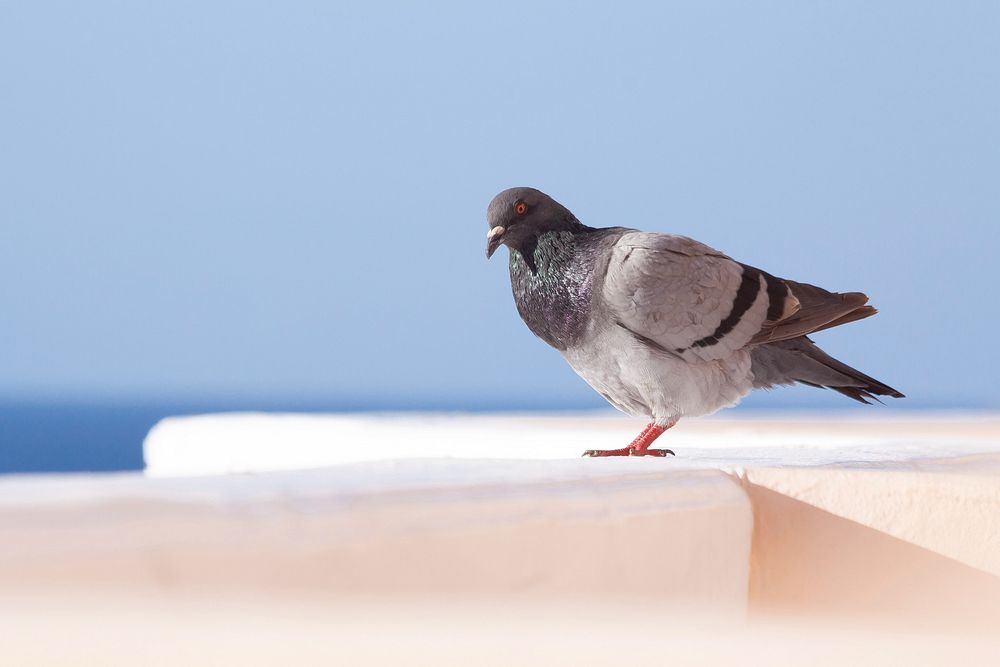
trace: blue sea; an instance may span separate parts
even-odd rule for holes
[[[0,401],[0,474],[24,473],[99,472],[139,470],[143,468],[142,442],[146,434],[159,420],[170,416],[239,411],[300,412],[443,411],[477,412],[503,410],[544,410],[591,409],[602,405],[561,404],[557,401],[547,401],[542,407],[525,400],[478,402],[474,400],[446,401],[401,398],[393,400],[367,401],[347,400],[327,401],[262,400],[244,401],[171,401],[86,403],[80,402]]]

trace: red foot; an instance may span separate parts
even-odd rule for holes
[[[664,432],[676,424],[676,420],[662,426],[652,423],[648,424],[642,432],[635,439],[631,444],[624,448],[612,450],[587,450],[582,455],[586,457],[636,456],[648,456],[663,457],[669,454],[674,456],[674,451],[667,449],[649,449],[649,445],[654,441]]]
[[[674,451],[667,449],[650,449],[642,450],[629,446],[630,447],[612,450],[587,450],[582,455],[586,457],[602,457],[625,456],[647,456],[664,457],[668,455],[674,455]]]

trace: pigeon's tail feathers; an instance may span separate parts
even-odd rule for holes
[[[766,321],[758,334],[751,340],[751,344],[758,344],[793,339],[812,333],[869,317],[878,312],[874,307],[867,305],[868,296],[859,292],[838,293],[829,291],[813,285],[767,276],[768,281],[777,281],[790,297],[786,299],[786,304],[779,317],[771,321]]]
[[[813,333],[870,317],[878,313],[878,311],[875,307],[868,305],[864,305],[849,312],[843,316],[836,319],[813,330],[811,333]]]
[[[759,345],[751,349],[752,370],[755,388],[762,388],[799,383],[831,389],[862,403],[869,403],[869,399],[878,401],[878,396],[905,397],[899,391],[835,359],[824,352],[807,337],[802,337]]]

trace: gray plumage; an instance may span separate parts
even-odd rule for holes
[[[825,354],[806,335],[876,314],[862,292],[837,293],[804,283],[777,278],[689,238],[617,227],[598,229],[584,225],[567,209],[536,189],[514,188],[500,193],[490,204],[487,215],[490,228],[487,256],[501,244],[509,246],[511,284],[518,312],[532,331],[563,354],[572,367],[611,403],[629,414],[650,416],[655,423],[672,424],[682,416],[706,414],[736,402],[752,389],[799,383],[832,389],[861,402],[880,396],[903,397],[898,391]]]

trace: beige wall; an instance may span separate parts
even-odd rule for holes
[[[401,460],[346,464],[310,471],[154,479],[131,475],[7,478],[0,487],[0,664],[77,664],[81,655],[98,664],[186,664],[208,655],[221,662],[262,665],[279,659],[348,660],[353,664],[396,664],[416,656],[435,664],[611,664],[699,663],[820,664],[996,664],[1000,644],[1000,438],[981,437],[960,447],[886,444],[794,454],[794,447],[716,449],[668,460]],[[786,431],[809,442],[809,432],[795,422]],[[519,438],[543,438],[518,422]],[[926,432],[939,439],[946,429],[931,423]],[[538,424],[547,435],[553,423]]]

